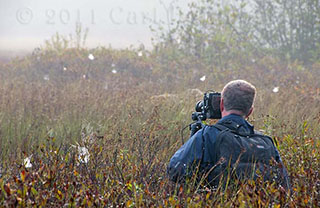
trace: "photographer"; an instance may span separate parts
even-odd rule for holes
[[[253,85],[243,80],[236,80],[228,83],[222,90],[220,104],[220,117],[216,117],[204,116],[208,113],[199,113],[206,118],[200,120],[204,120],[207,118],[221,118],[215,125],[209,126],[201,124],[191,126],[191,136],[187,142],[174,154],[170,161],[167,172],[171,181],[182,183],[189,179],[195,174],[201,177],[206,176],[204,186],[218,186],[223,179],[222,177],[228,175],[227,170],[232,171],[233,175],[238,179],[250,178],[248,175],[253,175],[253,179],[259,177],[258,173],[266,173],[263,176],[264,180],[272,180],[273,178],[267,166],[270,166],[270,170],[275,167],[270,165],[272,159],[281,170],[273,171],[279,173],[276,177],[280,185],[287,189],[289,188],[288,176],[279,154],[271,138],[254,131],[254,127],[250,123],[245,120],[252,113],[256,90]],[[204,100],[202,109],[208,109],[206,99]],[[261,171],[256,173],[257,168]]]

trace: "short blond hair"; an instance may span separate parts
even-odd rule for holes
[[[253,106],[256,92],[256,88],[251,84],[248,82],[244,80],[234,80],[225,85],[225,86],[222,91],[222,97],[224,101],[224,106],[227,111],[233,110],[237,110],[243,113],[244,116],[248,114],[252,106]]]

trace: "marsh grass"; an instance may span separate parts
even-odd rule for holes
[[[320,190],[319,171],[320,151],[320,112],[319,107],[320,101],[319,64],[302,69],[298,62],[287,65],[268,57],[260,59],[254,64],[244,64],[236,69],[220,69],[214,66],[201,66],[197,68],[186,60],[164,59],[155,52],[149,52],[148,56],[141,56],[134,50],[63,48],[59,50],[48,48],[20,59],[15,59],[0,67],[0,160],[0,207],[26,206],[105,207],[189,207],[315,207],[319,206]],[[280,153],[290,175],[293,190],[290,194],[274,184],[257,181],[247,181],[214,190],[206,190],[194,185],[194,180],[183,186],[170,183],[166,175],[166,166],[171,156],[181,145],[180,130],[191,121],[191,114],[195,104],[203,95],[189,93],[191,89],[197,88],[203,92],[209,89],[220,91],[226,82],[240,78],[251,82],[259,89],[255,106],[256,110],[250,120],[257,128],[277,138]],[[77,147],[85,147],[90,154],[88,163],[84,161]],[[26,168],[23,161],[28,156],[33,167]],[[199,80],[203,75],[207,75],[204,83]],[[279,87],[279,92],[273,93],[273,87]],[[94,60],[87,59],[90,53],[94,55]],[[188,138],[189,132],[185,131],[183,137]],[[43,79],[46,74],[50,79]]]

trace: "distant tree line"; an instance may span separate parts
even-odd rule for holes
[[[165,27],[162,25],[154,32],[158,33],[158,47],[166,48],[171,47],[178,50],[185,55],[199,58],[222,65],[226,63],[231,59],[239,58],[243,60],[248,57],[252,60],[251,56],[261,54],[272,54],[285,60],[299,60],[305,64],[312,63],[320,59],[320,0],[235,0],[231,1],[215,0],[199,0],[191,3],[190,2],[188,12],[178,8],[178,17]]]

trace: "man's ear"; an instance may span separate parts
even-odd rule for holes
[[[221,98],[220,105],[220,111],[223,112],[224,110],[224,102],[223,98]]]
[[[246,116],[247,119],[252,113],[254,108],[252,107],[251,107],[247,115]]]

